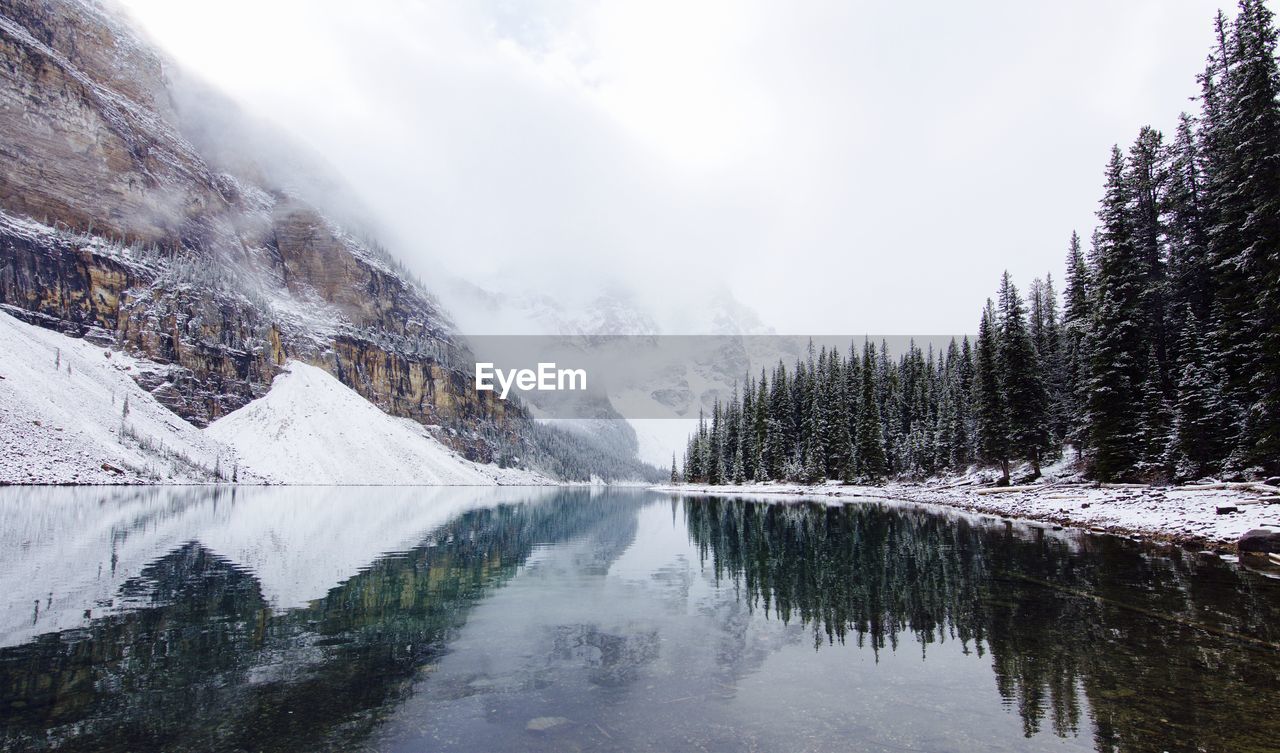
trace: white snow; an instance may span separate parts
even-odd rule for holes
[[[204,432],[234,450],[243,468],[274,483],[328,485],[525,485],[550,483],[546,478],[535,473],[470,462],[434,438],[424,426],[410,419],[389,416],[322,369],[292,360],[286,366],[287,372],[275,378],[267,395],[212,423]]]
[[[813,486],[787,483],[765,483],[721,486],[691,485],[661,485],[653,489],[672,492],[739,495],[761,495],[828,500],[834,503],[855,502],[859,499],[897,500],[950,507],[985,514],[1040,521],[1099,531],[1188,542],[1197,541],[1221,549],[1230,549],[1242,534],[1253,529],[1280,529],[1280,506],[1262,503],[1263,495],[1243,489],[1198,490],[1176,487],[1101,488],[1095,485],[1044,483],[1026,491],[978,495],[976,488],[929,484],[891,484],[881,487],[830,484]],[[1238,506],[1238,513],[1217,514],[1218,506]]]
[[[0,310],[0,433],[4,437],[0,453],[0,483],[126,483],[207,481],[221,459],[222,468],[229,471],[232,460],[218,443],[167,409],[130,377],[145,364],[124,354],[17,320]],[[128,400],[128,416],[123,414]]]
[[[240,483],[373,485],[545,485],[553,482],[538,473],[469,462],[434,438],[425,427],[409,419],[389,416],[320,368],[291,361],[267,395],[218,420],[203,431],[180,418],[134,381],[133,376],[155,364],[24,322],[0,311],[0,483],[21,484],[205,483],[229,479],[236,468]]]

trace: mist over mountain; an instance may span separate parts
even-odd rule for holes
[[[67,0],[39,3],[0,1],[0,50],[8,64],[0,82],[0,267],[0,308],[4,315],[94,343],[106,351],[121,350],[145,365],[126,370],[147,395],[199,429],[263,397],[291,360],[311,364],[390,415],[415,420],[437,441],[471,461],[529,464],[548,456],[533,437],[523,408],[473,388],[469,347],[428,288],[434,281],[419,281],[379,242],[377,225],[366,206],[321,158],[271,125],[258,121],[156,51],[114,4]],[[124,442],[153,443],[152,437],[132,437],[127,407],[121,407],[120,427],[100,427]],[[121,476],[167,471],[119,468]],[[207,462],[213,477],[222,457]]]

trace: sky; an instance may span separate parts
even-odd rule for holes
[[[1060,282],[1070,232],[1089,238],[1111,145],[1130,143],[1145,123],[1171,134],[1180,111],[1195,109],[1196,79],[1210,46],[1217,0],[1075,0],[1069,3],[1030,3],[1023,0],[894,3],[761,0],[275,0],[122,0],[131,13],[175,60],[327,159],[376,213],[391,247],[432,288],[458,276],[495,291],[542,292],[570,303],[622,285],[659,318],[724,287],[781,333],[920,334],[972,332],[982,305],[1007,269],[1021,289],[1047,272]]]

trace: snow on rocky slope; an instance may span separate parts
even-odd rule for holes
[[[148,363],[86,341],[28,324],[0,312],[0,476],[0,483],[108,483],[201,482],[214,480],[216,471],[230,472],[232,461],[217,442],[164,407],[132,378]]]
[[[17,320],[0,310],[0,484],[204,483],[235,480],[244,483],[425,485],[537,485],[551,482],[537,473],[469,462],[434,438],[424,426],[410,419],[390,416],[321,369],[293,361],[265,397],[252,402],[202,430],[181,419],[134,380],[139,373],[161,368],[151,362]]]
[[[412,420],[388,415],[323,370],[294,360],[286,365],[287,372],[276,378],[268,394],[220,419],[205,429],[207,435],[233,449],[243,468],[274,483],[332,485],[438,485],[549,484],[547,478],[531,472],[472,463],[442,444],[423,426]]]

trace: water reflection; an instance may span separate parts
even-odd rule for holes
[[[0,627],[0,750],[123,750],[820,750],[1273,750],[1280,730],[1280,587],[1214,558],[1141,548],[1130,542],[875,503],[835,507],[714,499],[675,499],[619,490],[190,490],[0,491]]]
[[[1000,696],[1019,712],[1027,737],[1038,733],[1046,722],[1059,737],[1077,733],[1086,703],[1092,712],[1097,750],[1276,750],[1280,742],[1280,598],[1276,585],[1212,558],[1169,549],[1157,554],[1119,538],[1052,532],[1040,527],[985,523],[915,507],[782,505],[709,499],[684,504],[688,531],[717,576],[740,582],[750,603],[784,621],[797,619],[810,629],[816,646],[849,640],[878,652],[911,635],[924,656],[933,643],[958,640],[966,651],[989,652]]]

